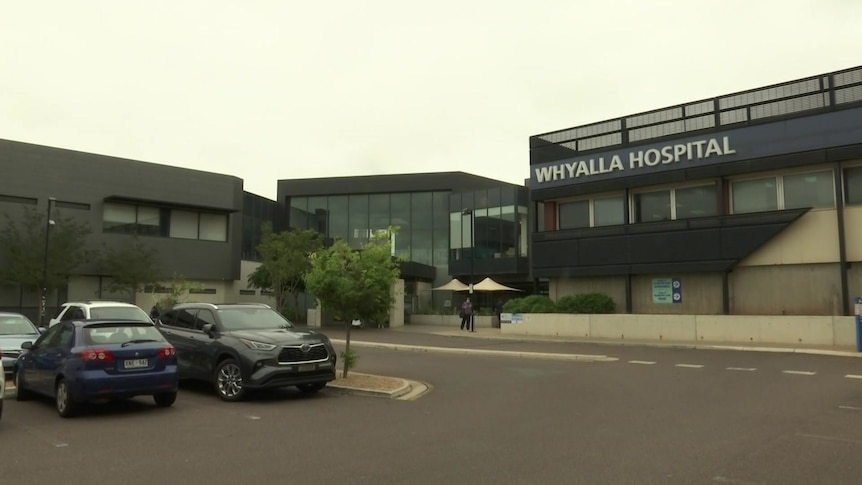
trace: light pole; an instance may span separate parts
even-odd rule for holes
[[[56,199],[53,197],[49,197],[48,202],[45,232],[44,248],[42,274],[42,284],[40,302],[39,325],[43,327],[45,326],[45,318],[47,306],[47,290],[48,260],[50,237],[50,230],[52,225],[54,225],[54,221],[51,219],[52,207]]]
[[[475,305],[473,298],[473,288],[474,266],[475,243],[474,228],[474,215],[472,209],[462,209],[462,250],[463,248],[463,215],[470,215],[470,237],[471,241],[470,248],[471,248],[470,255],[469,292],[469,297],[471,301],[471,304]],[[474,320],[475,312],[471,311],[470,318],[470,331],[475,333]]]

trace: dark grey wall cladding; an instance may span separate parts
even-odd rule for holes
[[[711,220],[717,224],[703,225],[700,220],[687,220],[609,228],[603,228],[599,231],[584,230],[537,233],[533,234],[533,271],[538,277],[611,275],[698,271],[724,271],[756,250],[805,213],[808,208],[753,214],[722,216]]]
[[[461,172],[439,172],[435,173],[403,174],[344,177],[278,180],[277,195],[279,203],[284,203],[284,198],[290,196],[306,196],[408,192],[447,191],[467,191],[498,187],[507,185],[518,186],[496,180]]]
[[[204,241],[142,236],[141,240],[159,250],[164,270],[169,274],[176,272],[193,279],[238,279],[240,275],[243,181],[236,177],[163,165],[4,140],[0,140],[0,195],[37,198],[39,211],[47,211],[47,197],[55,197],[57,201],[91,205],[89,211],[59,207],[61,215],[87,219],[92,226],[91,246],[100,247],[102,243],[119,244],[129,240],[129,236],[102,233],[102,212],[104,200],[114,198],[149,205],[228,213],[228,242]],[[0,211],[14,214],[21,212],[16,203],[0,202]],[[78,269],[80,273],[95,274],[97,269],[94,263]]]

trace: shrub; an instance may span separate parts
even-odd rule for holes
[[[557,310],[554,302],[548,296],[542,295],[531,295],[526,297],[510,300],[504,304],[503,311],[507,313],[553,313]]]
[[[575,295],[568,295],[561,298],[557,304],[557,311],[561,313],[603,314],[610,314],[615,312],[615,303],[611,297],[602,293],[586,293]]]

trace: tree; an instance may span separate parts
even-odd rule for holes
[[[124,241],[113,246],[104,244],[100,263],[102,273],[111,276],[111,281],[108,287],[109,291],[123,293],[129,296],[130,301],[134,303],[136,293],[143,292],[146,287],[151,286],[158,282],[162,275],[158,262],[158,251],[140,241],[136,235],[128,243]]]
[[[190,292],[202,289],[202,285],[198,282],[186,280],[183,275],[175,273],[168,281],[154,285],[152,288],[152,297],[154,301],[154,305],[158,308],[160,313],[165,311],[177,304],[185,301]],[[163,296],[156,297],[156,293],[163,293]]]
[[[288,294],[293,295],[294,301],[294,308],[298,309],[299,295],[305,288],[303,276],[310,270],[310,255],[321,248],[323,243],[321,234],[313,230],[297,230],[285,231],[277,233],[273,231],[271,223],[264,223],[262,230],[262,241],[257,248],[263,263],[248,277],[248,284],[253,288],[271,290],[274,294],[278,311],[282,312]]]
[[[350,355],[350,338],[353,318],[357,318],[364,321],[383,321],[387,316],[393,301],[391,290],[392,285],[399,276],[399,270],[397,262],[391,255],[389,231],[384,231],[373,236],[370,241],[359,250],[355,250],[342,240],[336,240],[331,247],[314,253],[311,258],[311,269],[305,276],[306,289],[321,302],[321,306],[338,315],[346,322],[346,342],[345,355]],[[344,359],[343,377],[348,377],[348,359]]]
[[[42,288],[45,263],[46,220],[47,214],[40,213],[35,206],[24,206],[22,217],[14,219],[9,212],[5,214],[5,224],[0,232],[0,281],[6,283],[20,285],[28,289]],[[66,284],[72,271],[83,263],[93,259],[98,252],[86,248],[86,238],[91,232],[90,225],[69,217],[63,217],[60,210],[56,209],[51,219],[55,222],[50,229],[47,253],[46,289],[59,287]]]

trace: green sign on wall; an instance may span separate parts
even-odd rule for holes
[[[652,298],[654,304],[677,304],[682,303],[682,291],[681,280],[676,278],[661,278],[652,280],[652,289],[653,293]]]

